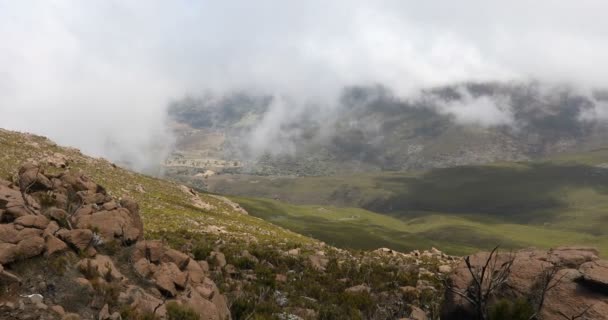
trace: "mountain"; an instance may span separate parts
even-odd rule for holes
[[[533,83],[466,83],[424,90],[411,98],[400,98],[382,86],[345,88],[338,102],[325,104],[303,103],[278,97],[240,93],[222,96],[208,95],[175,101],[168,110],[177,138],[176,150],[167,163],[167,174],[204,188],[200,179],[191,179],[197,174],[204,175],[206,171],[260,175],[285,175],[314,176],[384,171],[406,171],[505,161],[515,161],[536,159],[564,152],[580,152],[602,147],[608,134],[608,126],[599,116],[606,101],[606,95],[601,91],[585,95],[567,86],[550,86]]]
[[[176,183],[132,172],[103,159],[90,158],[75,149],[62,147],[43,137],[0,129],[0,313],[1,319],[214,319],[390,319],[419,314],[438,315],[442,297],[428,294],[442,289],[442,283],[434,276],[459,261],[437,250],[425,251],[425,261],[417,258],[421,253],[404,254],[387,249],[362,252],[335,248],[319,241],[287,230],[250,215],[237,204],[224,197],[198,192]]]

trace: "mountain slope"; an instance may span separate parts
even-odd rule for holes
[[[543,247],[574,243],[598,246],[603,254],[608,254],[608,235],[605,231],[608,226],[608,168],[608,149],[600,149],[590,152],[563,155],[536,162],[502,163],[479,166],[466,166],[407,173],[396,172],[322,177],[266,177],[242,175],[219,175],[206,178],[207,185],[214,191],[237,194],[237,200],[252,214],[304,234],[310,234],[329,243],[360,248],[367,248],[379,245],[402,249],[431,245],[439,246],[452,253],[467,253],[496,244],[512,247],[538,246]],[[349,234],[359,234],[358,241],[350,242]]]

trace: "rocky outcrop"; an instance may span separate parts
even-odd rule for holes
[[[544,300],[539,312],[543,319],[557,319],[570,318],[584,313],[584,319],[608,319],[608,261],[599,259],[597,250],[592,248],[576,247],[561,247],[547,251],[531,249],[519,251],[513,254],[505,253],[499,253],[490,263],[495,266],[501,266],[512,260],[513,264],[504,284],[493,291],[488,303],[491,304],[503,298],[513,301],[520,299],[529,303],[533,308],[538,309],[539,303],[543,294],[543,288],[550,288],[544,291]],[[446,294],[442,319],[450,319],[475,318],[476,313],[470,302],[455,291],[471,296],[474,286],[471,272],[464,261],[458,264],[447,280],[452,289],[446,290]],[[488,260],[490,253],[482,252],[469,257],[474,275],[478,273]]]
[[[166,303],[173,302],[196,311],[202,319],[217,320],[231,319],[226,300],[209,276],[207,262],[194,260],[191,256],[167,246],[159,241],[143,241],[143,226],[137,202],[127,199],[114,199],[101,187],[80,173],[66,172],[55,175],[46,174],[40,166],[26,163],[18,172],[16,183],[0,179],[0,285],[9,289],[9,295],[4,295],[0,307],[0,316],[27,318],[33,314],[48,319],[84,318],[109,319],[120,319],[120,311],[130,310],[132,316],[155,315],[159,320],[167,317]],[[58,284],[53,284],[53,297],[71,296],[72,302],[62,305],[58,301],[68,301],[57,298],[48,301],[42,294],[26,295],[23,290],[47,287],[43,277],[27,288],[21,288],[22,280],[31,276],[20,277],[21,267],[13,268],[23,261],[32,258],[43,259],[26,265],[36,273],[49,275],[48,267],[62,272],[50,275]],[[67,167],[67,162],[57,158],[48,161],[58,168]],[[29,305],[22,299],[26,296],[35,296],[37,300]]]

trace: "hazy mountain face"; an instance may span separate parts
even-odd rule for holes
[[[253,95],[241,92],[222,96],[209,95],[199,98],[187,98],[173,102],[168,116],[177,123],[186,124],[188,129],[225,134],[221,153],[216,156],[226,160],[237,160],[246,163],[244,171],[254,172],[313,175],[347,171],[398,170],[451,166],[505,160],[517,160],[538,157],[554,153],[592,148],[601,144],[601,139],[606,137],[606,124],[596,114],[603,110],[603,101],[600,94],[586,95],[567,87],[550,87],[535,83],[466,83],[457,85],[439,87],[423,90],[409,98],[400,98],[383,86],[345,88],[335,105],[302,105],[273,96]],[[290,103],[294,103],[293,112],[281,114],[276,112],[276,107],[289,110]]]

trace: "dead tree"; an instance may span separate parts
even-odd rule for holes
[[[528,319],[533,320],[538,319],[543,307],[547,293],[561,283],[565,276],[567,276],[567,273],[562,274],[559,278],[555,278],[558,272],[558,271],[562,269],[560,265],[552,265],[552,266],[544,270],[540,276],[538,284],[538,292],[534,300],[531,299],[534,305],[535,311],[533,315]]]
[[[468,270],[472,277],[471,285],[465,291],[457,289],[446,283],[446,288],[455,294],[461,297],[470,303],[474,309],[478,320],[488,320],[488,308],[490,299],[498,289],[505,285],[510,275],[513,264],[516,258],[511,252],[502,264],[499,261],[498,250],[499,246],[496,246],[489,254],[482,267],[471,265],[470,256],[464,258]]]

